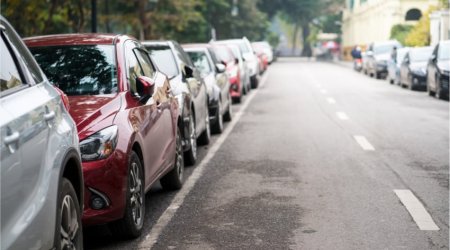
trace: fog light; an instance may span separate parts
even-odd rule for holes
[[[105,195],[98,191],[92,188],[88,188],[91,192],[91,194],[90,205],[92,209],[97,210],[103,209],[107,207],[109,207],[110,204],[108,199]]]

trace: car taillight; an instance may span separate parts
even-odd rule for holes
[[[55,88],[60,95],[64,105],[67,111],[71,110],[70,109],[70,105],[69,100],[67,96],[62,90],[55,86]]]

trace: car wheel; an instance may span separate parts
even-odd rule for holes
[[[256,74],[255,76],[251,78],[251,88],[254,89],[258,88],[259,82],[258,77]]]
[[[127,239],[136,238],[141,235],[145,213],[145,207],[144,178],[142,164],[136,152],[132,151],[129,157],[126,200],[125,209],[123,218],[110,224],[110,228],[113,234],[118,237]]]
[[[205,103],[206,107],[205,129],[198,139],[199,144],[204,145],[208,145],[210,141],[211,134],[210,125],[209,116],[208,105],[206,104]]]
[[[435,97],[439,99],[444,99],[444,96],[441,89],[440,84],[439,82],[436,82],[436,90]]]
[[[435,92],[432,91],[430,86],[428,84],[427,86],[427,91],[428,95],[433,97],[434,95],[435,97]]]
[[[181,135],[180,130],[181,129],[177,128],[176,141],[175,160],[174,164],[173,169],[160,179],[161,186],[165,189],[168,190],[177,190],[182,188],[183,182],[184,165],[183,152],[181,140]]]
[[[222,109],[222,105],[220,100],[219,99],[216,113],[215,122],[212,127],[212,132],[216,134],[218,134],[222,133],[223,129],[223,122]]]
[[[197,140],[196,129],[193,112],[192,110],[191,112],[189,124],[189,139],[190,149],[184,154],[185,158],[185,163],[190,166],[195,164],[197,159]]]
[[[83,249],[83,239],[81,219],[81,212],[79,202],[75,191],[73,186],[69,180],[65,178],[62,178],[60,189],[58,197],[57,218],[57,232],[55,245],[56,249]]]
[[[228,95],[228,103],[227,110],[223,117],[224,121],[228,122],[232,120],[232,101],[230,95]]]

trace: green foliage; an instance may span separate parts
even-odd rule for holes
[[[402,44],[405,44],[405,40],[408,35],[411,31],[413,27],[412,25],[402,24],[396,24],[398,25],[394,25],[391,29],[390,35],[390,39],[394,39],[398,41]]]
[[[435,7],[431,7],[427,12],[423,14],[421,18],[418,22],[407,35],[405,39],[405,45],[413,47],[418,46],[428,46],[430,43],[430,23],[429,14],[437,8]]]

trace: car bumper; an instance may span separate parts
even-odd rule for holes
[[[83,217],[82,216],[83,225],[90,226],[88,225],[104,224],[122,218],[124,213],[125,205],[125,199],[127,187],[126,182],[128,158],[125,154],[121,153],[117,151],[107,159],[89,162],[83,162],[83,171],[85,187],[85,193]],[[94,198],[98,198],[98,197],[106,203],[105,207],[98,209],[94,209],[92,203]]]
[[[413,86],[418,87],[426,87],[427,83],[426,82],[426,76],[422,75],[417,75],[413,74],[411,79],[412,83]]]
[[[242,93],[241,81],[240,81],[239,77],[233,77],[235,78],[230,78],[230,93],[231,97],[241,97]]]

